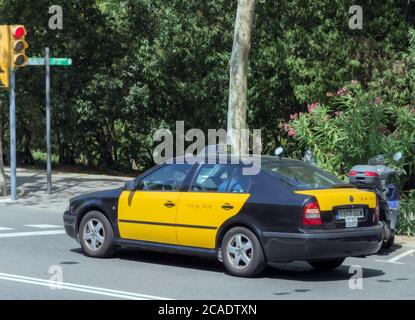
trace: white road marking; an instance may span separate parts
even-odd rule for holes
[[[34,224],[30,225],[26,225],[24,226],[28,227],[43,229],[48,229],[59,228],[63,228],[63,226],[47,224]]]
[[[69,290],[88,293],[108,296],[116,298],[126,299],[133,300],[170,300],[170,299],[162,297],[142,294],[131,292],[122,291],[89,286],[70,283],[60,282],[53,281],[30,277],[16,275],[3,273],[0,273],[0,279],[4,280],[24,283],[42,286],[45,286],[59,290],[60,289]]]
[[[4,233],[0,233],[0,238],[7,238],[20,237],[37,236],[54,235],[65,234],[65,231],[63,230],[53,230],[49,231],[44,231],[24,232],[20,232]]]
[[[0,227],[0,231],[7,231],[14,230],[14,228]]]
[[[375,261],[383,262],[399,264],[403,264],[402,262],[398,262],[398,260],[399,260],[409,255],[410,255],[415,252],[415,249],[411,249],[388,260],[377,260]]]

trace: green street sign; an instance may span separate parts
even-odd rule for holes
[[[51,58],[49,59],[51,67],[52,66],[68,66],[72,65],[72,59],[70,58]],[[45,59],[43,58],[29,58],[27,64],[28,66],[45,65]]]
[[[58,66],[56,65],[63,66],[67,66],[72,65],[72,59],[68,58],[50,58],[50,65]]]

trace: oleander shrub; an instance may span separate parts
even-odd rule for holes
[[[399,213],[397,228],[397,234],[401,235],[410,236],[415,236],[415,190],[413,190],[407,194],[403,196]]]
[[[317,165],[324,168],[345,179],[348,172],[353,165],[366,163],[369,158],[379,154],[385,154],[387,163],[397,169],[407,181],[415,175],[415,125],[415,107],[409,106],[398,106],[379,95],[376,90],[364,90],[358,81],[352,81],[335,91],[327,93],[328,99],[322,103],[318,101],[308,104],[308,112],[292,114],[289,122],[282,125],[288,136],[295,140],[302,150],[309,149],[312,153]],[[398,162],[393,162],[393,155],[399,151],[403,151],[403,158]]]

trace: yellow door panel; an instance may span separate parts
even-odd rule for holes
[[[217,193],[195,192],[183,192],[180,198],[176,221],[177,225],[177,232],[178,244],[181,245],[213,249],[215,246],[216,235],[219,228],[226,220],[239,213],[242,207],[250,195],[243,193]]]
[[[376,208],[376,198],[375,193],[367,191],[360,190],[356,188],[339,188],[337,189],[308,190],[300,191],[296,191],[296,193],[301,194],[313,196],[317,199],[321,210],[324,211],[330,211],[333,207],[343,205],[367,205],[371,208]]]
[[[177,240],[175,223],[179,197],[181,192],[149,191],[123,191],[119,199],[118,210],[118,225],[121,239],[126,239],[147,241],[171,244],[177,244]]]

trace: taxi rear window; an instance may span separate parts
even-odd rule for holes
[[[329,173],[308,164],[294,161],[291,162],[287,161],[280,161],[277,160],[273,161],[266,161],[262,163],[262,169],[265,171],[278,178],[283,182],[293,187],[298,190],[323,189],[331,188],[335,186],[343,183],[340,179]]]

